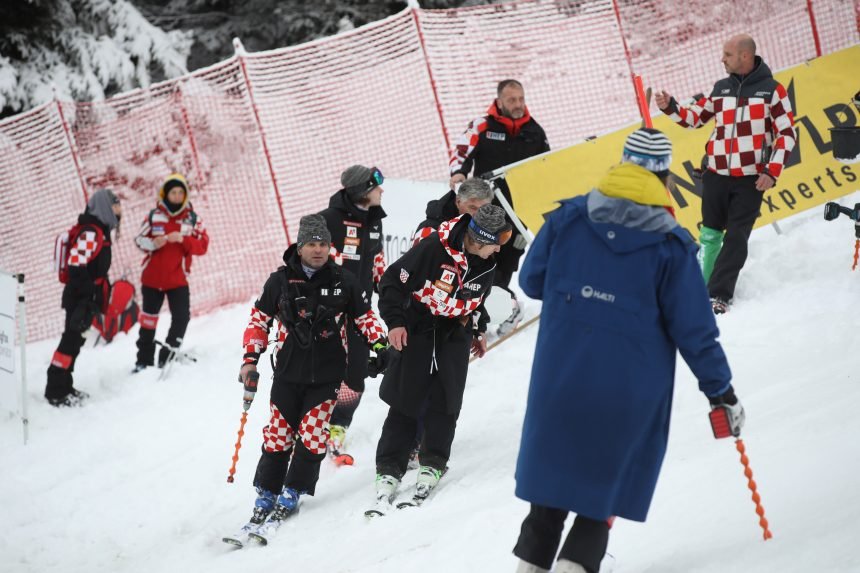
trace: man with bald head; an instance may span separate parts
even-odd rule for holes
[[[738,277],[747,257],[749,235],[759,214],[764,192],[775,185],[796,142],[791,105],[785,88],[774,79],[769,68],[756,53],[756,44],[748,34],[732,36],[724,45],[722,61],[728,76],[715,84],[711,93],[688,106],[681,106],[665,90],[656,94],[655,101],[661,110],[682,127],[693,129],[702,127],[713,117],[715,128],[706,145],[707,167],[703,174],[702,215],[699,258],[715,315],[727,312],[733,297]]]

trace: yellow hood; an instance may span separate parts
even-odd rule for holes
[[[163,202],[166,196],[165,189],[170,182],[178,182],[183,187],[185,194],[181,207],[178,212],[185,208],[188,204],[189,200],[189,187],[187,181],[183,175],[178,173],[171,173],[164,181],[158,193],[159,200]]]
[[[632,163],[623,163],[611,168],[598,184],[596,188],[605,195],[612,197],[626,199],[642,205],[660,206],[667,207],[672,205],[667,189],[655,174],[642,167]]]

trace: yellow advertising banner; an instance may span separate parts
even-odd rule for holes
[[[829,127],[853,127],[859,124],[857,114],[849,100],[860,87],[860,44],[849,48],[775,74],[776,79],[786,87],[794,112],[798,141],[776,186],[765,192],[761,214],[755,226],[765,225],[860,189],[860,164],[843,164],[833,158]],[[586,193],[592,189],[611,166],[619,162],[626,138],[639,124],[527,161],[506,171],[505,177],[512,194],[516,213],[531,231],[536,233],[543,223],[544,215],[557,207],[557,201]],[[698,129],[684,129],[662,114],[654,118],[654,127],[666,133],[673,143],[672,183],[670,189],[677,219],[698,238],[697,226],[701,219],[701,181],[693,177],[693,169],[701,165],[706,143],[713,129],[713,121]],[[652,86],[671,92],[672,86]]]

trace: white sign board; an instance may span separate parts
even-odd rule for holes
[[[15,324],[17,303],[17,280],[15,276],[0,272],[0,383],[5,388],[11,385],[15,378],[15,335],[16,329]]]
[[[439,199],[449,191],[447,182],[426,182],[402,180],[386,179],[383,185],[382,207],[388,215],[383,221],[384,243],[386,262],[390,264],[398,259],[411,247],[412,237],[418,225],[426,218],[425,213],[427,203],[432,200]]]

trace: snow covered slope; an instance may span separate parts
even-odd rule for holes
[[[378,381],[372,381],[349,435],[356,466],[336,469],[325,461],[316,497],[306,497],[301,512],[286,525],[269,547],[234,551],[219,541],[248,518],[254,497],[251,482],[267,417],[268,363],[263,368],[265,382],[250,413],[234,485],[225,483],[241,414],[242,389],[236,380],[249,303],[192,321],[186,339],[200,360],[196,366],[177,366],[168,380],[159,382],[154,371],[131,376],[135,337],[122,336],[108,348],[85,349],[76,372],[77,386],[94,396],[84,409],[54,410],[41,399],[45,372],[56,340],[29,346],[31,442],[23,447],[19,420],[0,420],[0,572],[222,572],[279,570],[296,572],[513,571],[517,560],[510,554],[528,506],[513,496],[513,472],[537,327],[530,329],[473,365],[449,471],[435,498],[420,510],[405,511],[368,523],[361,513],[372,502],[375,446],[386,411],[376,394]],[[781,223],[783,236],[766,227],[755,232],[733,310],[719,319],[724,344],[747,415],[744,439],[775,539],[764,543],[734,443],[712,439],[706,416],[708,405],[685,366],[679,366],[669,450],[647,524],[617,521],[608,550],[616,557],[614,572],[753,572],[860,571],[860,552],[854,544],[860,536],[860,363],[859,272],[851,272],[853,229],[846,217],[826,223],[817,209]],[[842,200],[848,206],[860,200],[857,194]]]

